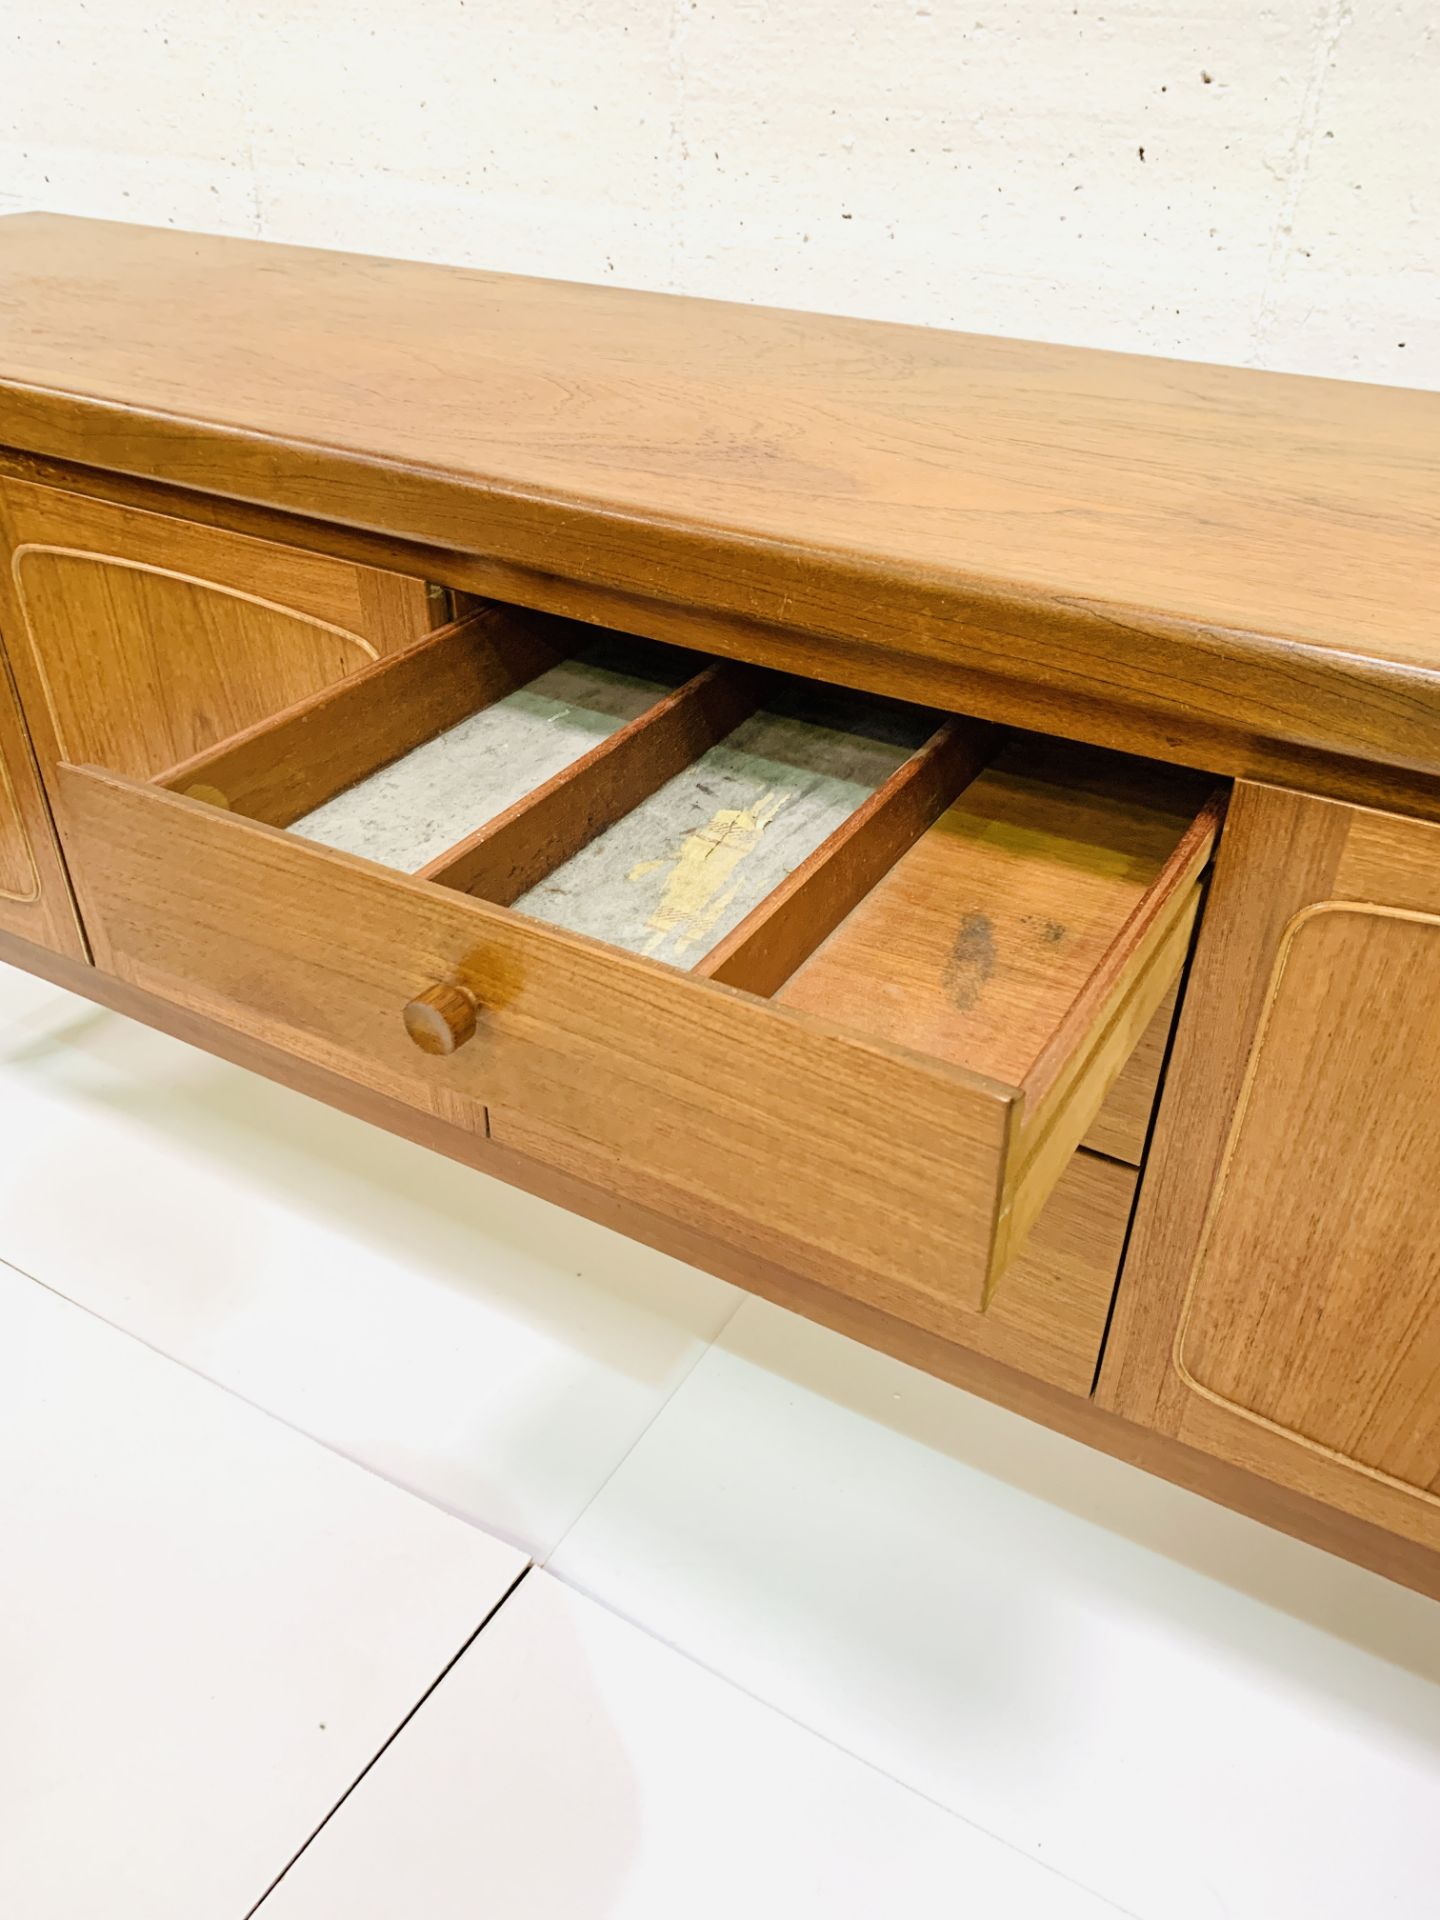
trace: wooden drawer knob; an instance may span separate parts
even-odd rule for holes
[[[417,1047],[429,1055],[450,1055],[472,1038],[476,1030],[476,1000],[466,989],[451,984],[435,984],[405,1005],[403,1016],[406,1032]]]

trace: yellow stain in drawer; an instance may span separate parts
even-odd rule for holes
[[[675,858],[661,898],[646,923],[651,933],[643,951],[653,956],[672,939],[677,953],[683,954],[709,934],[735,896],[735,872],[791,796],[772,788],[751,808],[718,810],[706,825],[687,834]],[[627,876],[638,883],[666,863],[652,860],[639,863]]]

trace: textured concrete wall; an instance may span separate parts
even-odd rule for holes
[[[1418,385],[1440,385],[1440,0],[650,0],[307,0],[140,5],[131,0],[0,0],[0,211],[36,206],[517,270]]]

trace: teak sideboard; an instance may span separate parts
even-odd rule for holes
[[[0,957],[653,1244],[1115,1454],[1436,1595],[1440,1574],[1440,396],[40,216],[0,221]]]

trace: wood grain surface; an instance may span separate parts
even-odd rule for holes
[[[83,961],[87,954],[48,806],[36,768],[31,743],[3,655],[0,650],[0,929]]]
[[[1128,698],[1123,680],[1110,688],[1027,675],[1027,653],[1019,646],[984,670],[934,651],[917,652],[921,637],[912,626],[893,626],[882,645],[863,645],[711,607],[678,603],[501,560],[495,554],[424,545],[411,540],[0,447],[0,474],[180,521],[237,531],[301,551],[341,558],[390,576],[428,577],[433,622],[447,621],[476,601],[493,601],[788,672],[955,713],[1207,770],[1440,821],[1440,775],[1286,741],[1278,731],[1259,732],[1243,707],[1201,700],[1190,705],[1181,724]],[[569,560],[569,549],[554,549],[548,564]]]
[[[421,637],[404,649],[381,659],[158,775],[156,783],[178,792],[195,794],[268,824],[287,827],[386,765],[552,666],[561,656],[543,630],[507,609],[482,608]]]
[[[1380,1476],[1440,1496],[1440,1128],[1440,917],[1363,904],[1324,903],[1301,915],[1287,930],[1176,1348],[1177,1362],[1195,1388]]]
[[[784,1004],[820,1012],[876,1035],[1019,1086],[1031,1074],[1133,911],[1144,901],[1202,809],[1207,789],[1195,777],[1054,742],[1019,739],[1004,746],[778,992]]]
[[[895,659],[1131,714],[1185,758],[1187,737],[1230,771],[1265,762],[1264,744],[1440,773],[1440,574],[1434,565],[1440,396],[852,321],[26,214],[0,224],[0,443],[381,533],[626,594],[816,635],[872,676]]]
[[[1099,1391],[1106,1405],[1410,1538],[1440,1547],[1440,1205],[1440,829],[1263,788],[1240,787],[1233,801],[1177,1037]]]
[[[892,868],[992,754],[997,743],[994,730],[982,724],[955,719],[947,721],[735,928],[705,954],[694,970],[699,975],[763,995],[773,994]]]
[[[1085,1136],[1084,1143],[1090,1150],[1140,1166],[1178,1001],[1178,983],[1166,995],[1120,1073]]]
[[[1082,1394],[1090,1389],[1109,1312],[1136,1187],[1134,1170],[1082,1151],[1074,1154],[988,1311],[956,1310],[948,1334],[970,1351],[1024,1370],[1036,1379]],[[722,1204],[699,1214],[688,1197],[564,1127],[541,1123],[514,1109],[492,1107],[488,1110],[489,1140],[656,1215],[688,1222],[722,1244],[738,1246],[733,1219]],[[832,1291],[817,1277],[816,1290]]]
[[[1197,884],[1219,819],[1196,777],[1060,743],[1026,739],[1007,746],[778,991],[779,1000],[942,1059],[958,1062],[1023,1090],[1006,1169],[986,1294],[994,1290],[1183,964],[1198,900]]]
[[[737,1245],[941,1330],[979,1308],[1015,1094],[976,1075],[896,1052],[817,1020],[671,969],[166,791],[88,769],[62,768],[56,794],[63,830],[76,849],[75,882],[98,962],[114,972],[428,1110],[480,1124],[485,1106],[514,1109],[594,1143],[619,1169],[638,1168],[684,1198],[692,1219],[725,1214]],[[482,1010],[476,1038],[452,1059],[427,1062],[407,1036],[401,1013],[417,994],[444,984],[466,988]]]
[[[1031,1041],[1014,1083],[979,1066],[984,1046],[933,1045],[935,980],[914,981],[915,1019],[899,1029],[880,1018],[878,973],[845,975],[808,1011],[759,1001],[481,902],[171,793],[87,770],[61,768],[62,827],[73,843],[81,902],[102,964],[330,1061],[390,1094],[458,1115],[496,1106],[576,1137],[609,1159],[618,1185],[633,1176],[663,1182],[700,1219],[724,1218],[736,1242],[939,1329],[987,1304],[1180,964],[1195,878],[1176,849],[1203,861],[1206,845],[1183,811],[1195,782],[1131,762],[1111,767],[1034,746],[1048,772],[1000,838],[1002,867],[1019,869],[1017,926],[1055,910],[1075,918],[1077,957],[1053,961],[1058,985],[1046,994],[1043,932],[1026,965],[997,974],[984,1033],[1023,1027]],[[484,1007],[483,1035],[443,1081],[428,1076],[405,1039],[398,1013],[418,992],[462,986]],[[881,948],[930,950],[914,931],[966,924],[962,873],[901,897]],[[1023,1077],[1061,1028],[1074,1055],[1034,1103],[1022,1092]],[[1070,1017],[1086,979],[1099,971],[1107,984],[1089,1026]]]
[[[0,539],[6,559],[0,574],[0,618],[42,771],[47,778],[61,759],[89,760],[148,778],[417,639],[430,626],[432,606],[422,581],[368,581],[354,564],[12,480],[0,480]]]

